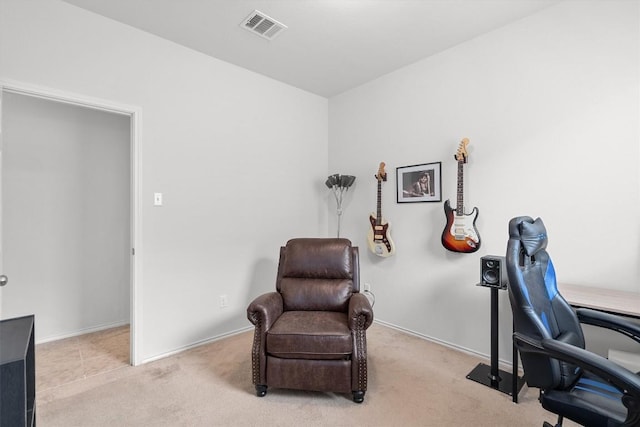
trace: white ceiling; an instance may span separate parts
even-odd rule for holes
[[[214,57],[325,97],[330,97],[531,14],[563,0],[63,0],[69,3],[132,26]],[[288,26],[286,30],[270,41],[242,29],[239,24],[255,9]]]

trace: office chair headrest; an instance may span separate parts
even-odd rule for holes
[[[546,249],[548,240],[545,226],[541,218],[534,220],[530,217],[515,217],[510,223],[510,237],[521,241],[522,248],[527,256],[532,256],[542,250]]]

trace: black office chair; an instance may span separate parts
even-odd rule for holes
[[[620,366],[605,358],[585,350],[584,337],[580,323],[590,324],[618,331],[640,343],[640,326],[617,316],[589,309],[580,308],[574,311],[558,291],[553,265],[547,251],[547,233],[542,220],[524,216],[513,218],[509,224],[509,238],[506,256],[506,268],[508,275],[510,300],[514,322],[514,341],[520,352],[526,383],[540,389],[539,400],[545,409],[559,416],[556,426],[561,426],[564,417],[586,426],[640,426],[640,376]],[[545,421],[543,426],[552,426]]]

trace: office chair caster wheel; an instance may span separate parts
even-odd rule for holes
[[[266,395],[267,391],[267,386],[265,385],[257,385],[255,386],[256,390],[256,395],[259,397],[263,397]]]

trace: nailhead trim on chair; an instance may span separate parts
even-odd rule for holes
[[[366,345],[366,336],[364,326],[366,319],[364,315],[359,315],[357,322],[356,344],[357,350],[357,360],[352,362],[358,363],[358,386],[360,391],[365,391],[367,388],[367,368]]]
[[[260,384],[260,354],[262,330],[262,322],[261,316],[254,312],[255,313],[251,313],[251,320],[255,325],[255,329],[253,345],[252,352],[252,363],[253,383],[256,385]]]

